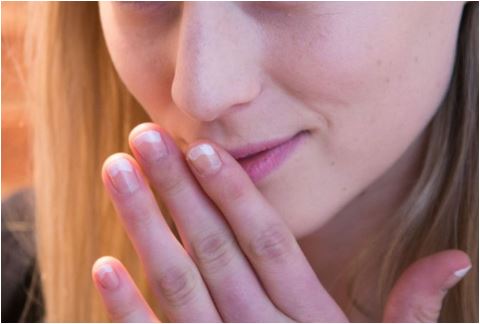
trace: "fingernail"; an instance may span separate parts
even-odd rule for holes
[[[119,280],[118,276],[115,271],[111,266],[107,264],[102,264],[98,269],[96,273],[99,281],[102,287],[106,289],[111,290],[115,289],[119,284]]]
[[[135,147],[143,159],[149,162],[154,162],[168,155],[168,150],[162,138],[161,134],[157,131],[152,130],[148,130],[141,133],[133,139],[133,143]]]
[[[110,162],[107,168],[108,173],[116,190],[121,193],[133,193],[139,186],[138,180],[132,165],[127,159],[123,158],[117,158]]]
[[[464,268],[458,270],[453,273],[446,281],[442,290],[445,293],[454,286],[468,273],[471,268],[471,265]]]
[[[212,146],[208,144],[201,144],[194,147],[189,151],[187,155],[187,159],[191,161],[194,167],[199,174],[204,175],[212,174],[218,171],[222,164],[220,159],[218,155]]]
[[[458,270],[454,272],[454,275],[459,278],[463,278],[469,271],[471,269],[471,265],[470,265],[466,267]]]

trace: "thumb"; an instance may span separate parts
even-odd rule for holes
[[[466,253],[458,250],[446,250],[421,259],[410,265],[400,277],[394,286],[388,297],[383,317],[383,322],[437,322],[441,309],[443,299],[447,292],[465,276],[471,267],[470,259]]]

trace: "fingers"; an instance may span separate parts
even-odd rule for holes
[[[140,293],[127,271],[119,261],[111,257],[102,257],[95,262],[92,269],[92,278],[99,293],[106,307],[110,319],[114,322],[126,323],[129,322],[145,322],[150,323],[159,321]]]
[[[467,273],[471,266],[469,258],[464,252],[457,250],[446,250],[421,259],[413,264],[402,274],[389,295],[383,317],[385,322],[437,322],[441,309],[443,299],[450,288],[456,285]]]
[[[232,232],[224,219],[215,206],[199,186],[185,162],[183,154],[177,147],[171,138],[154,124],[146,123],[136,127],[130,134],[130,145],[135,156],[149,180],[151,184],[167,207],[174,220],[186,249],[195,261],[223,319],[228,322],[278,322],[288,320],[285,316],[278,311],[269,299],[247,260],[240,249]]]
[[[234,233],[242,249],[252,264],[263,285],[276,306],[288,315],[298,321],[347,321],[342,311],[321,285],[319,281],[293,236],[284,222],[258,191],[251,180],[235,159],[219,147],[212,143],[198,142],[191,146],[187,153],[187,159],[196,178],[204,190],[223,213]]]
[[[217,322],[222,320],[219,315],[198,270],[193,262],[173,235],[160,212],[158,205],[135,160],[126,154],[114,154],[105,161],[102,171],[102,178],[115,208],[121,219],[127,233],[142,261],[152,288],[155,293],[166,316],[173,322]]]

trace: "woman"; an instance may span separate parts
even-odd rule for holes
[[[30,33],[38,41],[31,47],[35,114],[35,189],[38,258],[48,321],[154,321],[158,319],[177,321],[478,321],[478,231],[478,3],[241,3],[36,3]],[[92,272],[95,289],[86,274],[96,259]]]

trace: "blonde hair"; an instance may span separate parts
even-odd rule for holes
[[[111,61],[103,36],[96,2],[49,2],[45,3],[30,3],[29,24],[26,36],[26,54],[30,78],[29,104],[33,109],[34,188],[35,194],[37,255],[45,304],[46,322],[104,322],[108,319],[90,277],[91,266],[98,257],[112,254],[124,263],[152,308],[160,314],[135,252],[120,223],[103,187],[100,175],[102,162],[111,154],[120,151],[129,152],[127,139],[129,131],[137,124],[150,119],[121,82]],[[478,322],[478,182],[478,12],[478,3],[468,3],[465,7],[459,37],[457,57],[452,83],[442,106],[430,125],[430,140],[422,173],[415,187],[394,222],[394,242],[386,249],[381,281],[383,293],[387,292],[404,267],[419,257],[445,248],[456,248],[466,251],[472,259],[475,275],[470,275],[447,296],[440,320]]]

